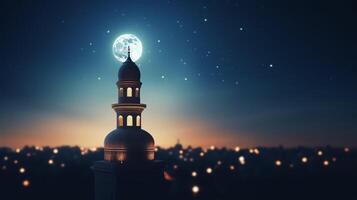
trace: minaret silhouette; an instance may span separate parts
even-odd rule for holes
[[[141,114],[146,107],[146,104],[141,104],[140,99],[141,84],[140,79],[141,75],[138,66],[130,59],[130,47],[128,47],[128,55],[127,59],[122,65],[118,74],[118,80],[116,84],[118,88],[118,103],[113,104],[112,108],[116,111],[117,125],[116,129],[109,133],[106,137],[104,143],[104,161],[97,161],[92,168],[95,175],[95,200],[134,200],[146,198],[165,199],[167,190],[164,178],[163,162],[155,160],[155,149],[154,140],[152,136],[141,128],[142,120]]]

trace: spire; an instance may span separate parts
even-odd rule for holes
[[[130,46],[128,46],[128,58],[130,58]]]

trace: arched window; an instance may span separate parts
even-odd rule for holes
[[[119,127],[122,127],[124,124],[123,120],[123,116],[121,115],[119,115],[118,119],[118,123]]]
[[[136,88],[135,91],[135,97],[139,97],[139,88]]]
[[[133,88],[129,87],[127,89],[127,97],[132,97],[132,89]]]
[[[133,119],[132,115],[128,115],[127,118],[127,126],[133,126]]]
[[[121,88],[119,90],[119,96],[122,97],[124,96],[124,90],[125,89]]]
[[[136,116],[136,126],[141,126],[141,118],[138,114],[138,116]]]

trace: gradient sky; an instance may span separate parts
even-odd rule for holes
[[[164,146],[174,145],[178,137],[184,145],[252,146],[341,145],[357,146],[357,20],[356,4],[352,1],[244,0],[191,1],[167,0],[160,1],[9,1],[1,3],[0,62],[0,146],[45,145],[63,145],[102,146],[105,135],[115,127],[115,112],[110,108],[117,98],[116,80],[120,64],[112,55],[112,43],[120,34],[133,33],[143,42],[144,53],[138,61],[142,75],[142,100],[148,107],[143,114],[143,128],[154,136],[157,145]]]

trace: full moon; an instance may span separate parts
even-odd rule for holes
[[[132,34],[124,34],[122,35],[121,35],[114,41],[112,51],[113,49],[113,54],[116,59],[121,62],[125,62],[128,56],[128,48],[130,45],[130,56],[131,58],[134,62],[140,58],[142,54],[143,47],[141,42],[138,37]]]

